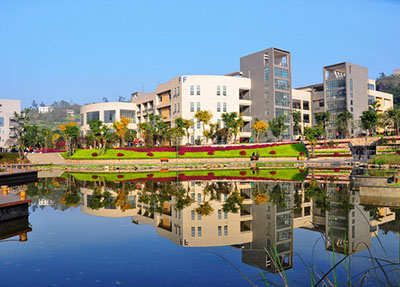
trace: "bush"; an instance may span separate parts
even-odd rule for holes
[[[120,178],[124,178],[124,175],[117,175],[117,178],[122,179]]]
[[[246,174],[246,171],[240,171],[240,175],[243,176],[247,175]]]
[[[239,152],[240,155],[245,156],[246,155],[246,151],[243,150]]]
[[[272,150],[268,153],[271,154],[276,154],[276,151],[274,150]]]
[[[300,156],[304,156],[306,154],[304,152],[300,152],[299,154]]]
[[[151,152],[148,152],[147,155],[148,156],[152,157],[153,156],[155,155]]]
[[[179,151],[178,154],[179,155],[183,156],[184,154],[185,156],[185,152],[183,151]]]
[[[122,153],[118,153],[117,156],[120,157],[124,156],[124,154]]]
[[[334,142],[333,141],[329,141],[328,146],[333,147],[334,146]]]
[[[97,175],[93,175],[92,177],[93,179],[97,179],[99,177]]]
[[[99,156],[97,155],[99,154],[95,152],[91,154],[93,157]]]
[[[207,155],[214,155],[214,152],[213,151],[209,151],[208,150]]]
[[[275,171],[270,171],[269,173],[272,175],[276,175],[277,172]]]

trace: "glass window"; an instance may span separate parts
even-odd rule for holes
[[[291,222],[290,220],[291,218],[291,214],[289,213],[285,213],[287,214],[282,214],[277,216],[277,228],[279,229],[287,227],[289,227]]]
[[[228,217],[228,213],[226,212],[224,212],[224,219],[227,219]]]
[[[115,110],[107,110],[105,111],[104,112],[104,122],[107,123],[111,123],[115,122],[115,118],[116,112]]]
[[[194,142],[194,136],[191,136],[190,138],[190,142],[193,146]]]
[[[198,227],[198,237],[201,237],[202,235],[202,227]]]
[[[269,82],[269,68],[265,68],[264,71],[264,82]]]
[[[191,85],[190,88],[190,95],[194,95],[194,85]]]
[[[324,107],[324,100],[322,99],[320,100],[319,101],[319,107]]]
[[[286,80],[275,79],[275,88],[278,89],[284,90],[288,90],[290,89],[289,82]]]
[[[286,109],[284,109],[276,108],[275,110],[276,118],[280,116],[285,116],[285,123],[289,123],[290,117],[290,110]]]
[[[221,236],[222,234],[222,226],[218,226],[218,236]]]
[[[277,92],[279,91],[275,92],[275,104],[279,106],[289,107],[290,103],[289,98],[289,93],[281,92]]]
[[[280,68],[274,68],[274,70],[275,76],[279,77],[286,78],[288,79],[289,77],[288,70]]]
[[[201,109],[201,103],[199,102],[197,102],[197,111],[200,111]]]
[[[193,199],[194,201],[195,197],[195,193],[191,193],[191,199]],[[192,182],[193,184],[195,183],[193,182]]]
[[[309,102],[307,101],[303,101],[303,109],[305,110],[309,110]]]
[[[226,224],[224,227],[224,235],[228,235],[228,227]]]
[[[199,213],[197,217],[198,217],[198,220],[201,220],[202,218],[202,217]]]
[[[89,112],[86,114],[87,124],[88,124],[93,120],[99,120],[99,111],[95,111],[97,112]]]
[[[281,241],[290,239],[291,233],[290,235],[290,230],[285,230],[277,232],[277,240],[278,242]]]
[[[197,121],[197,129],[200,129],[201,127],[201,122],[199,121]]]
[[[375,101],[375,97],[373,96],[368,96],[368,105],[373,105],[373,104]]]
[[[354,80],[350,79],[350,91],[353,91],[353,81]]]
[[[191,212],[191,220],[195,220],[195,212],[193,209]]]
[[[346,97],[346,92],[343,88],[342,90],[329,91],[328,90],[326,94],[327,96],[327,100],[337,100],[339,99],[344,100]]]
[[[222,219],[222,210],[218,210],[218,219]]]
[[[197,85],[196,90],[196,94],[199,95],[200,95],[200,85]]]
[[[125,118],[130,119],[132,123],[136,123],[136,115],[135,117],[136,112],[133,110],[120,110],[120,117],[124,116]]]
[[[194,237],[195,237],[195,227],[191,227],[191,236]]]
[[[180,93],[180,89],[178,85],[177,90],[177,95],[176,96],[178,97]]]
[[[310,118],[309,114],[303,114],[303,122],[306,123],[310,123]]]
[[[333,89],[340,88],[345,86],[345,79],[341,79],[339,80],[335,80],[326,82],[326,85],[327,89]]]
[[[223,86],[223,96],[227,96],[227,90],[226,86]]]
[[[220,96],[221,92],[220,90],[220,86],[217,86],[217,96]]]
[[[375,90],[375,88],[374,84],[368,84],[368,89],[371,90]]]
[[[200,203],[201,203],[201,195],[199,192],[197,195],[197,202]]]
[[[177,103],[177,111],[179,114],[180,110],[180,103]]]
[[[190,102],[190,112],[194,112],[194,102]]]
[[[219,102],[217,102],[217,112],[221,112],[221,103]]]
[[[223,104],[223,112],[227,112],[227,104],[225,101]]]

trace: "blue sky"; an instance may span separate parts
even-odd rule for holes
[[[311,1],[290,0],[272,1],[224,1],[156,1],[152,0],[140,1],[129,0],[57,1],[24,1],[0,0],[0,98],[21,99],[24,108],[34,100],[48,104],[61,100],[73,101],[82,104],[100,101],[106,96],[111,102],[121,96],[128,98],[132,92],[144,90],[150,93],[159,84],[182,74],[224,74],[239,70],[239,57],[273,46],[292,52],[292,75],[294,87],[302,86],[322,81],[322,67],[339,62],[349,61],[369,68],[369,77],[375,79],[381,71],[391,75],[393,69],[400,68],[400,0]]]

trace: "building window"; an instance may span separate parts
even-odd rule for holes
[[[289,82],[290,81],[285,80],[275,79],[275,88],[277,89],[284,90],[288,90],[290,89]]]
[[[202,217],[199,213],[197,217],[199,221],[200,219],[201,221]]]
[[[218,236],[221,236],[222,234],[222,226],[218,226]]]
[[[196,94],[199,95],[200,95],[200,85],[197,85],[196,90]]]
[[[367,88],[370,90],[375,90],[375,88],[374,84],[368,84]]]
[[[269,68],[265,68],[264,71],[264,82],[269,82]]]
[[[285,118],[285,123],[289,123],[290,117],[290,110],[286,109],[284,109],[276,108],[275,111],[276,118],[281,117],[279,116],[284,116]]]
[[[306,123],[310,123],[310,118],[309,114],[303,114],[303,122]]]
[[[198,237],[201,237],[202,235],[202,227],[198,227]]]
[[[227,104],[225,101],[223,104],[223,112],[227,112]]]
[[[353,104],[353,100],[350,100],[351,107]]]
[[[201,109],[201,103],[199,102],[197,102],[197,111],[200,111]]]
[[[226,86],[223,86],[223,96],[227,96],[227,91]]]
[[[199,192],[197,195],[197,202],[200,203],[201,203],[201,195]]]
[[[341,80],[335,80],[327,82],[326,81],[326,85],[327,89],[333,89],[340,88],[345,86],[345,80],[343,79],[339,79]]]
[[[116,112],[115,110],[107,110],[105,111],[104,112],[104,122],[107,123],[111,123],[115,122],[115,118]]]
[[[309,102],[307,101],[303,101],[303,110],[309,110]]]
[[[191,85],[190,88],[190,95],[194,95],[194,85]]]
[[[193,146],[194,142],[194,136],[191,136],[190,138],[190,142]]]
[[[122,117],[122,116],[126,118],[131,120],[132,123],[136,123],[136,111],[132,110],[120,110],[120,117]]]
[[[174,97],[176,97],[177,93],[177,89],[175,87],[174,89]]]
[[[220,90],[220,86],[217,86],[217,96],[220,96],[221,92]]]
[[[177,111],[179,114],[180,110],[180,103],[177,103]]]
[[[222,219],[222,210],[218,210],[218,219]]]
[[[274,70],[275,76],[288,79],[289,77],[289,75],[288,70],[280,68],[274,68]]]
[[[191,236],[194,237],[195,237],[195,227],[191,227]]]
[[[195,220],[195,212],[193,209],[191,212],[191,220]]]
[[[368,96],[368,105],[373,105],[375,101],[375,97],[373,96]]]
[[[86,115],[87,124],[88,124],[93,120],[100,120],[99,117],[99,111],[95,111],[97,112],[88,112]]]
[[[224,227],[224,235],[228,235],[228,227],[226,224]]]
[[[353,91],[353,81],[354,80],[350,79],[350,91]]]
[[[279,106],[289,107],[290,103],[289,98],[289,93],[281,92],[277,92],[279,91],[275,92],[275,104]]]
[[[194,102],[190,102],[190,112],[194,112]]]
[[[198,119],[197,124],[197,129],[200,129],[201,127],[201,123]]]
[[[319,107],[324,107],[324,100],[322,99],[320,100],[319,101]]]
[[[221,112],[221,103],[219,102],[217,102],[217,112]]]

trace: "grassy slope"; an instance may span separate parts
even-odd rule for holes
[[[380,155],[376,155],[371,161],[371,163],[376,164],[395,164],[400,165],[400,155],[396,154],[382,154]]]
[[[218,151],[214,152],[214,155],[208,155],[207,152],[188,152],[181,156],[177,156],[180,158],[225,158],[242,157],[249,158],[253,152],[255,153],[259,152],[260,157],[297,157],[301,151],[306,154],[306,150],[302,144],[293,144],[291,145],[285,145],[255,149],[248,149],[245,156],[240,155],[239,152],[244,149],[225,151]],[[176,152],[153,152],[154,156],[148,156],[146,152],[139,152],[123,150],[109,149],[106,151],[105,155],[93,157],[92,154],[99,151],[91,149],[93,150],[77,150],[71,159],[136,159],[167,158],[176,158]],[[275,150],[277,154],[269,154],[270,150]],[[124,154],[124,156],[118,157],[118,153]]]
[[[142,179],[148,178],[149,173],[153,175],[152,178],[159,178],[176,177],[180,174],[184,174],[186,176],[206,176],[211,173],[213,173],[215,177],[221,176],[230,177],[240,177],[247,178],[245,177],[265,178],[279,180],[293,180],[300,181],[304,179],[308,172],[301,172],[297,169],[267,169],[259,170],[259,173],[253,174],[252,170],[242,169],[244,170],[202,170],[178,172],[149,172],[127,173],[69,173],[78,180],[85,181],[94,181],[98,180],[98,177],[104,177],[106,181],[114,181]],[[239,174],[244,171],[246,171],[245,175]],[[124,178],[120,178],[122,174]],[[277,174],[271,174],[271,172],[275,173]]]

